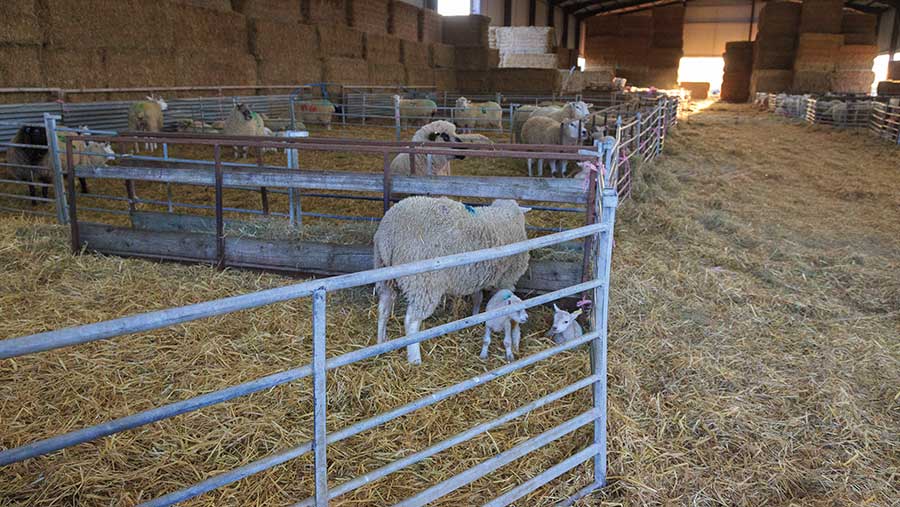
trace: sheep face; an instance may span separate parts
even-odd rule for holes
[[[573,111],[576,118],[584,118],[588,116],[590,112],[589,110],[594,104],[588,104],[582,101],[577,102],[570,102],[569,104]]]
[[[495,199],[490,205],[490,207],[512,209],[516,209],[520,210],[524,214],[531,210],[531,208],[519,206],[515,200],[509,199]]]
[[[580,141],[586,139],[588,136],[586,128],[582,125],[580,120],[570,120],[563,123],[563,138]]]
[[[252,112],[249,107],[242,103],[236,103],[234,108],[241,113],[246,121],[250,121],[252,118]]]
[[[87,143],[87,152],[96,153],[101,156],[106,160],[115,160],[115,153],[111,146],[110,142],[106,142],[102,143],[92,141]]]
[[[459,97],[456,101],[456,107],[459,108],[466,108],[470,105],[470,101],[467,98],[463,97]]]
[[[428,135],[428,140],[432,142],[450,142],[461,143],[464,141],[456,135],[452,135],[446,132],[433,132]],[[457,155],[452,157],[459,160],[466,159],[465,155]]]
[[[559,308],[554,303],[554,310],[555,310],[553,326],[550,333],[554,336],[554,341],[559,344],[562,337],[566,330],[576,322],[578,316],[582,313],[581,310],[577,310],[571,313]]]

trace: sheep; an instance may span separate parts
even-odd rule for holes
[[[590,113],[589,109],[594,105],[580,101],[577,102],[569,102],[561,107],[553,106],[549,106],[537,108],[531,113],[530,117],[541,116],[549,117],[560,122],[568,120],[584,120]]]
[[[429,119],[433,117],[437,110],[437,105],[433,100],[427,99],[407,99],[401,98],[398,94],[393,97],[399,105],[400,118],[404,121],[404,128],[407,128],[421,119],[423,123],[428,123]]]
[[[502,132],[502,107],[496,102],[490,101],[486,102],[476,103],[470,101],[464,97],[459,97],[456,102],[456,107],[457,111],[456,115],[455,122],[460,129],[470,131],[475,128],[496,129]]]
[[[561,122],[545,116],[533,116],[523,125],[522,132],[523,141],[527,144],[544,144],[577,145],[587,137],[587,133],[580,120],[570,120]],[[557,170],[557,160],[550,160],[551,174],[555,175]],[[543,176],[543,159],[538,159],[538,176]],[[528,158],[528,165],[529,176],[533,176],[532,165],[533,159]],[[567,161],[562,161],[561,174],[565,176],[567,168]]]
[[[583,312],[580,308],[574,312],[570,313],[559,308],[554,303],[554,318],[553,325],[550,331],[554,343],[561,344],[583,337],[583,331],[580,325],[577,321],[577,317]]]
[[[252,111],[244,103],[236,103],[232,109],[224,124],[223,131],[224,135],[237,136],[265,136],[265,128],[263,119],[259,114]],[[248,146],[233,146],[235,159],[240,155],[245,159],[248,154]]]
[[[521,335],[520,325],[527,321],[527,312],[523,309],[511,314],[491,319],[485,322],[485,331],[480,358],[487,359],[492,332],[504,332],[503,342],[507,361],[513,361],[513,351],[518,354]],[[490,311],[498,309],[504,306],[509,306],[521,303],[523,301],[510,290],[504,289],[497,292],[491,297],[486,306],[485,311]]]
[[[388,210],[382,219],[374,236],[374,268],[394,266],[426,259],[505,245],[526,240],[525,213],[530,209],[519,207],[514,200],[496,200],[489,206],[474,208],[449,199],[414,196],[402,200]],[[484,262],[402,277],[395,280],[375,283],[378,296],[378,343],[384,342],[387,334],[387,322],[391,314],[398,286],[406,300],[405,331],[408,336],[418,332],[421,322],[431,316],[444,295],[474,295],[474,315],[480,312],[482,290],[512,289],[528,268],[529,254],[524,253]],[[420,344],[412,344],[407,347],[408,362],[415,364],[421,364]]]
[[[521,143],[521,129],[525,122],[530,118],[532,114],[539,106],[528,105],[524,105],[517,108],[513,114],[513,136],[515,143]]]
[[[149,132],[162,132],[164,125],[164,118],[163,111],[167,111],[167,104],[162,97],[151,96],[146,96],[146,100],[134,102],[130,105],[128,116],[128,126],[130,131]],[[158,147],[157,143],[144,143],[144,150],[154,150]],[[135,142],[134,151],[138,152],[138,144]]]
[[[333,103],[326,99],[318,99],[314,100],[306,100],[299,102],[301,120],[306,123],[321,124],[325,126],[327,130],[331,130],[332,117],[335,111],[335,107]]]
[[[456,134],[456,126],[448,121],[438,120],[421,127],[412,137],[412,142],[463,142]],[[415,172],[411,172],[409,154],[402,153],[395,156],[390,165],[391,175],[427,174],[427,156],[423,154],[415,155]],[[438,176],[450,176],[450,159],[465,159],[464,155],[449,156],[445,155],[432,155],[432,167],[431,174]]]
[[[178,121],[176,125],[176,131],[181,132],[208,133],[212,133],[216,131],[211,124],[200,120],[186,118]]]
[[[457,136],[461,141],[465,143],[476,144],[495,144],[492,140],[483,134],[473,133],[468,134],[457,134]]]

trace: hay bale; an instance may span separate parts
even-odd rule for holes
[[[556,69],[558,65],[557,57],[556,53],[539,54],[501,53],[499,68],[531,68]]]
[[[648,38],[652,37],[653,31],[653,20],[651,11],[643,11],[635,13],[620,15],[621,35],[628,38],[633,37],[644,37]]]
[[[371,63],[388,64],[397,64],[401,62],[401,46],[399,38],[389,35],[384,35],[368,33],[364,35],[365,47],[365,57],[367,61]]]
[[[458,70],[480,70],[482,71],[498,67],[499,63],[499,50],[480,47],[456,47],[455,52],[455,61]]]
[[[501,51],[501,56],[506,53],[546,54],[555,50],[555,30],[551,27],[490,27],[490,47]]]
[[[266,60],[279,58],[284,55],[300,60],[307,61],[313,58],[317,58],[319,54],[318,36],[315,27],[297,22],[281,22],[264,19],[251,19],[248,24],[250,52],[259,59]]]
[[[434,65],[435,68],[448,69],[455,68],[456,63],[456,49],[450,45],[439,43],[432,43],[430,47]]]
[[[831,91],[832,79],[832,72],[812,71],[804,70],[795,71],[791,90],[796,93],[815,93],[822,94]]]
[[[191,50],[187,51],[177,51],[175,56],[176,64],[176,86],[211,86],[226,83],[230,85],[257,85],[257,63],[254,57],[248,53],[244,54],[226,50]]]
[[[749,71],[739,72],[733,72],[726,71],[723,75],[723,79],[720,97],[723,100],[729,102],[745,102],[749,99],[751,74]]]
[[[282,56],[257,61],[258,83],[262,85],[286,85],[321,82],[323,78],[323,68],[321,59],[314,57],[299,61],[286,56]]]
[[[660,48],[652,47],[648,52],[645,61],[649,67],[664,68],[678,67],[680,61],[684,54],[681,49],[665,48]]]
[[[10,46],[2,45],[0,49],[0,82],[2,87],[41,87],[45,86],[42,55],[40,46]],[[55,68],[52,77],[58,77],[63,68]],[[54,62],[60,65],[64,62]],[[58,86],[54,84],[49,86]]]
[[[299,21],[302,17],[302,9],[300,3],[295,0],[231,0],[234,10],[250,19],[265,19],[279,21]]]
[[[585,87],[585,83],[584,72],[577,70],[571,72],[568,70],[559,69],[560,83],[560,93],[582,93]]]
[[[507,69],[495,69],[490,72],[492,84],[496,92],[507,93],[513,92],[549,94],[559,89],[561,82],[560,75],[557,69]]]
[[[463,93],[482,93],[486,90],[493,90],[492,73],[481,70],[474,71],[470,70],[458,70],[456,74],[458,90]]]
[[[459,89],[457,81],[457,71],[450,69],[435,68],[434,71],[434,83],[437,91],[455,91]]]
[[[368,33],[385,34],[389,33],[390,7],[390,0],[350,0],[349,4],[348,19],[348,24],[357,30]]]
[[[175,55],[173,51],[165,50],[155,51],[107,49],[105,63],[105,82],[109,87],[118,88],[159,87],[176,86],[176,68]]]
[[[683,41],[683,37],[681,33],[674,34],[658,33],[654,33],[652,40],[652,46],[659,48],[682,49],[684,44]]]
[[[760,69],[753,71],[750,81],[750,93],[753,95],[758,92],[775,93],[790,91],[793,83],[793,72],[788,70],[772,70]]]
[[[86,49],[69,50],[46,49],[41,52],[40,65],[45,85],[49,87],[72,88],[104,88],[108,87],[105,59],[106,55],[106,50],[90,50]]]
[[[795,36],[798,32],[801,17],[802,5],[798,2],[782,1],[766,2],[760,13],[758,25],[758,40],[769,36]]]
[[[466,16],[444,16],[442,30],[442,42],[446,44],[462,47],[476,47],[489,48],[488,33],[488,29],[490,22],[490,18],[480,15],[468,15]]]
[[[364,59],[357,58],[335,57],[328,57],[323,59],[323,78],[325,82],[336,84],[357,86],[360,85],[366,85],[369,77],[368,66]]]
[[[232,11],[232,0],[176,0],[177,4],[187,5],[224,12],[228,12]],[[237,1],[241,0],[234,0]]]
[[[586,70],[582,73],[583,88],[590,90],[608,90],[612,88],[612,81],[615,76],[615,72],[614,69],[596,69]]]
[[[835,69],[838,71],[872,71],[874,59],[878,56],[878,46],[874,45],[844,45],[839,48]]]
[[[319,24],[317,27],[322,57],[364,58],[364,45],[363,32],[358,31],[343,25],[327,25]]]
[[[405,70],[406,84],[408,86],[416,86],[431,87],[435,85],[435,78],[434,69],[430,67],[426,67],[404,66]]]
[[[36,11],[36,0],[0,1],[0,44],[20,44],[27,45],[43,43],[43,35]]]
[[[405,40],[401,40],[401,62],[408,67],[433,67],[430,48],[428,44]]]
[[[880,81],[877,87],[877,94],[880,96],[900,96],[900,80],[886,80],[884,81]]]
[[[662,68],[649,68],[646,77],[647,85],[664,89],[671,89],[677,87],[678,67]]]
[[[621,25],[619,16],[615,15],[598,15],[585,19],[585,34],[587,37],[596,36],[617,36],[621,35]]]
[[[754,50],[755,44],[749,41],[739,41],[735,42],[730,42],[726,43],[726,50],[723,55],[725,72],[731,72],[740,71],[746,74],[748,79],[753,66]]]
[[[325,23],[326,24],[349,24],[350,0],[301,0],[301,10],[303,17],[308,23],[313,24]]]
[[[682,89],[689,91],[693,100],[703,100],[709,97],[708,96],[710,86],[710,82],[681,82],[677,85]]]
[[[800,33],[840,34],[843,20],[843,14],[844,0],[805,0],[801,5],[801,13],[799,29]]]
[[[443,17],[435,11],[426,8],[421,10],[419,23],[420,29],[420,41],[430,43],[442,43],[442,35]]]
[[[198,50],[206,49],[212,51],[230,51],[238,53],[249,53],[247,24],[243,16],[233,12],[222,12],[189,6],[178,6],[173,9],[175,21],[174,25],[175,29],[174,38],[176,47],[179,51]]]
[[[870,70],[839,70],[831,74],[830,91],[840,93],[849,93],[866,94],[870,93],[875,79],[875,73]]]
[[[755,56],[753,68],[760,69],[789,70],[794,68],[795,59],[795,55],[794,51],[788,52],[758,51]]]
[[[898,61],[893,61],[888,63],[888,72],[887,74],[888,80],[900,80],[900,60],[896,60]]]
[[[575,50],[568,48],[558,47],[556,51],[557,56],[558,68],[561,69],[569,69],[573,66],[577,65],[577,54]]]
[[[683,46],[683,36],[685,9],[684,5],[676,4],[652,8],[653,40],[653,47],[664,48],[681,49]]]
[[[632,65],[627,67],[617,67],[615,73],[616,77],[626,78],[628,85],[642,87],[649,86],[649,68],[645,66]]]
[[[841,33],[848,34],[873,34],[877,33],[877,27],[878,19],[876,15],[857,12],[849,9],[844,9],[842,18]]]
[[[370,61],[368,64],[368,84],[373,85],[391,86],[396,85],[402,85],[406,84],[406,78],[405,69],[401,63],[379,63]]]
[[[111,47],[122,49],[173,49],[176,41],[174,33],[176,29],[174,17],[184,9],[215,15],[221,13],[193,7],[173,6],[160,2],[147,2],[140,0],[123,0],[112,2],[105,0],[83,0],[76,2],[69,0],[46,0],[46,18],[43,22],[46,40],[51,49],[97,49]]]
[[[843,35],[837,34],[800,33],[794,67],[795,71],[812,72],[833,72],[838,59],[838,54],[843,43]]]
[[[389,32],[396,36],[406,40],[415,41],[419,41],[419,21],[421,9],[403,1],[392,1],[390,4],[390,13],[388,22]]]

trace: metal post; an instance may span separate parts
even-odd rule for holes
[[[326,292],[324,288],[319,288],[313,292],[313,341],[312,345],[313,353],[312,367],[314,412],[314,435],[313,444],[315,475],[315,507],[328,507],[327,459],[326,398]]]
[[[390,154],[386,151],[384,154],[383,169],[383,212],[386,213],[390,207],[391,197],[391,181],[390,158]]]
[[[264,215],[269,215],[269,205],[268,192],[267,187],[263,186],[264,187],[260,187],[261,199],[262,210]],[[263,149],[261,147],[257,147],[257,164],[260,171],[262,171],[264,167]]]
[[[63,173],[59,156],[58,138],[56,132],[56,121],[61,118],[45,112],[43,116],[46,134],[54,178],[53,178],[55,198],[55,203],[58,222],[63,225],[67,223],[66,208],[66,199],[63,180]]]
[[[66,136],[66,155],[67,177],[68,201],[69,211],[68,215],[71,228],[71,244],[73,253],[78,253],[81,247],[80,236],[77,219],[76,200],[76,194],[73,151],[72,140],[72,136]]]
[[[636,128],[637,130],[635,135],[636,143],[635,151],[639,152],[641,147],[641,133],[642,115],[640,111],[636,112]]]
[[[362,91],[362,113],[361,111],[362,117],[362,122],[361,120],[362,125],[366,125],[366,116],[367,112],[366,107],[366,93]]]
[[[400,105],[400,101],[399,96],[394,96],[394,113],[396,140],[398,143],[401,139],[401,128]]]
[[[223,205],[223,168],[221,162],[221,145],[217,144],[214,146],[215,176],[215,209],[216,231],[216,241],[217,269],[224,269],[225,263],[225,241],[224,228]]]
[[[516,109],[514,104],[509,104],[509,123],[510,139],[510,143],[515,143],[514,130],[514,121],[515,109]]]

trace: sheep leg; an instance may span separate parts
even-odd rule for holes
[[[43,198],[47,198],[48,196],[48,187],[42,187],[41,190],[41,194]]]
[[[79,180],[81,188],[83,194],[85,194],[89,193],[87,184],[85,178],[79,178]]]
[[[483,291],[478,289],[473,295],[473,309],[472,316],[479,314],[481,311],[481,305],[483,301]]]
[[[512,340],[513,350],[517,355],[520,351],[521,331],[520,326],[518,322],[514,322],[512,325]]]
[[[391,315],[396,295],[394,288],[389,283],[381,282],[376,287],[379,296],[378,309],[378,320],[377,343],[382,343],[386,340],[387,330],[387,325]]]
[[[533,171],[532,167],[533,159],[529,158],[527,161],[528,169],[528,173],[529,177],[532,177],[533,175]]]
[[[543,159],[538,159],[538,168],[537,173],[538,171],[538,177],[543,177]]]
[[[507,318],[504,324],[504,338],[503,342],[507,361],[513,361],[514,359],[511,346],[512,346],[511,329],[511,319]]]
[[[417,333],[422,321],[413,317],[412,308],[408,308],[405,318],[405,330],[407,336]],[[421,352],[419,343],[415,343],[407,346],[407,352],[408,362],[411,364],[421,364]]]
[[[491,331],[489,327],[486,322],[485,326],[485,330],[482,349],[479,356],[482,360],[487,359],[489,346],[491,341]]]
[[[36,197],[36,193],[35,186],[33,185],[28,185],[29,195],[29,196],[32,197],[31,201],[31,205],[36,207],[37,203],[37,202],[34,198]]]
[[[568,161],[564,160],[562,161],[561,162],[561,173],[563,177],[566,177]]]

